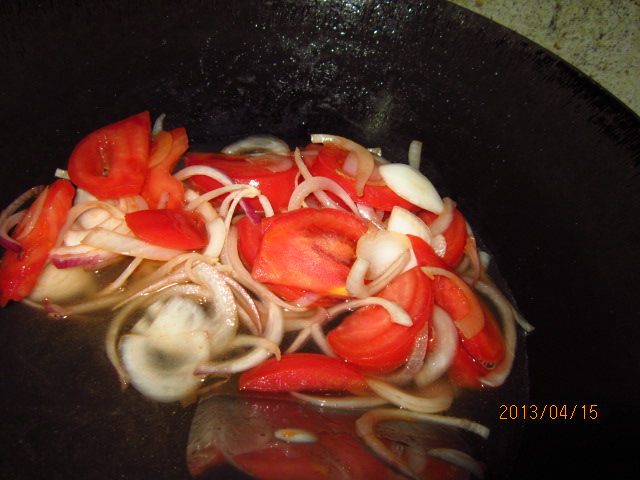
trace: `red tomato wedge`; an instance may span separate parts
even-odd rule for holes
[[[442,308],[450,315],[463,338],[468,339],[472,338],[484,329],[484,315],[480,301],[470,288],[461,278],[454,274],[450,277],[440,276],[436,276],[433,283],[435,296],[435,303]]]
[[[241,374],[238,387],[242,390],[270,392],[309,391],[346,391],[355,393],[364,391],[367,387],[364,375],[352,366],[341,360],[321,354],[309,353],[294,353],[283,355],[280,360],[271,359]]]
[[[146,177],[150,146],[150,113],[146,111],[98,129],[81,140],[71,154],[68,164],[68,174],[74,184],[101,199],[111,199],[140,193]]]
[[[450,225],[443,234],[446,241],[447,247],[443,260],[452,267],[455,267],[463,257],[467,236],[466,220],[456,207],[454,211],[453,218]],[[432,212],[424,210],[418,213],[418,216],[429,225],[438,217]]]
[[[290,156],[274,155],[267,155],[260,157],[247,157],[214,153],[200,153],[192,152],[187,155],[186,166],[203,165],[215,168],[225,173],[237,184],[248,184],[257,188],[269,199],[275,212],[287,210],[289,199],[295,187],[295,181],[298,171]],[[193,176],[192,181],[203,193],[223,186],[219,182],[205,176]],[[248,199],[249,205],[257,211],[261,211],[262,207],[257,199]]]
[[[207,245],[208,239],[205,223],[201,216],[196,213],[180,210],[158,209],[156,210],[142,210],[126,214],[125,219],[128,226],[137,237],[147,242],[160,246],[171,248],[189,250],[201,249]]]
[[[370,306],[362,308],[346,317],[327,337],[328,342],[337,355],[363,370],[379,373],[388,372],[400,367],[407,359],[413,348],[417,334],[430,319],[433,308],[433,293],[430,279],[418,268],[413,268],[399,276],[377,295],[383,298],[395,302],[409,314],[414,324],[410,328],[392,322],[387,311],[379,306]]]
[[[321,146],[316,157],[309,156],[310,172],[315,176],[323,176],[331,179],[338,183],[349,195],[355,202],[389,212],[395,206],[399,206],[411,211],[415,211],[419,208],[403,199],[390,189],[381,179],[377,181],[370,181],[365,185],[363,195],[358,197],[355,187],[355,178],[345,173],[341,168],[350,152],[334,145]],[[317,150],[318,146],[312,145],[306,149]]]
[[[452,269],[442,258],[438,256],[430,245],[421,238],[413,235],[407,234],[412,246],[412,249],[416,258],[417,264],[419,266],[427,266],[441,268],[448,270]]]
[[[178,128],[168,132],[162,131],[158,134],[153,143],[146,177],[141,194],[150,208],[181,209],[183,205],[184,189],[182,182],[172,176],[172,170],[189,147],[188,137],[185,128]]]
[[[261,245],[252,270],[253,277],[260,282],[298,288],[307,291],[332,296],[347,296],[345,282],[354,259],[357,240],[366,232],[367,227],[362,220],[350,213],[333,209],[318,209],[306,208],[276,215],[268,219],[268,223],[265,227]]]
[[[33,289],[41,272],[45,266],[49,252],[55,244],[60,231],[66,220],[67,213],[71,207],[75,191],[71,183],[65,180],[57,180],[43,191],[29,209],[16,229],[14,234],[23,249],[20,253],[6,251],[0,265],[0,306],[4,306],[11,300],[18,301],[28,296]],[[32,228],[28,228],[32,221]]]

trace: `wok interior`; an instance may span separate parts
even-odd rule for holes
[[[2,136],[5,153],[2,196],[3,206],[29,186],[49,181],[55,167],[64,165],[73,146],[87,131],[147,108],[155,115],[167,113],[167,127],[186,126],[193,144],[219,147],[246,134],[265,132],[304,146],[311,132],[337,133],[382,149],[389,159],[403,161],[412,138],[424,141],[424,171],[443,194],[452,196],[492,253],[524,316],[539,328],[528,342],[531,373],[531,402],[563,404],[601,404],[608,412],[608,428],[619,429],[638,398],[637,390],[620,395],[639,364],[630,357],[637,335],[636,312],[628,297],[639,275],[630,269],[639,259],[637,158],[640,147],[637,118],[562,62],[516,35],[447,3],[395,3],[323,1],[215,4],[194,1],[151,8],[120,2],[74,6],[6,7],[8,14],[1,19],[6,42],[1,108],[5,126]],[[99,427],[106,442],[119,443],[122,432],[129,431],[128,450],[119,449],[119,472],[132,478],[147,471],[163,471],[180,479],[184,472],[184,451],[191,410],[178,407],[167,409],[116,391],[100,347],[104,327],[42,322],[17,304],[2,312],[2,383],[11,387],[8,427],[2,434],[3,445],[13,445],[17,431],[33,447],[17,449],[11,472],[44,472],[44,462],[65,472],[74,472],[74,461],[88,478],[103,478],[103,453],[92,443],[83,453],[72,448],[74,432],[86,439]],[[575,422],[568,424],[528,424],[516,470],[522,478],[541,466],[533,459],[562,446],[564,465],[602,451],[598,438],[605,430],[604,423]],[[51,440],[50,432],[72,432],[67,442],[37,450]],[[487,416],[498,416],[501,399],[486,405]],[[105,427],[105,411],[119,420]]]

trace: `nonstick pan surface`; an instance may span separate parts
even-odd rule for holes
[[[3,207],[29,186],[49,182],[55,167],[64,166],[72,148],[88,131],[142,110],[168,114],[168,127],[186,126],[192,144],[220,146],[247,134],[265,131],[302,145],[311,132],[326,131],[383,147],[387,157],[401,161],[412,138],[424,141],[425,171],[443,194],[453,196],[493,256],[522,314],[538,328],[527,339],[530,384],[513,397],[492,399],[484,414],[496,420],[502,404],[517,399],[527,405],[595,409],[597,419],[504,420],[510,443],[497,445],[489,455],[490,478],[559,478],[576,476],[618,478],[638,470],[636,412],[639,403],[638,302],[640,251],[640,120],[592,81],[549,53],[512,32],[448,3],[435,2],[308,1],[258,2],[9,2],[0,7],[3,66],[0,81],[0,109],[3,162],[1,199]],[[193,409],[150,403],[132,391],[121,393],[101,346],[106,325],[83,321],[41,319],[19,304],[0,311],[0,441],[0,477],[16,479],[63,478],[188,478],[183,457]]]

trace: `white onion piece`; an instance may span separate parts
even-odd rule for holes
[[[448,448],[436,448],[428,450],[428,455],[445,461],[451,464],[461,468],[469,472],[480,479],[484,478],[484,468],[478,461],[466,453],[456,449]]]
[[[288,392],[294,397],[304,402],[321,407],[341,409],[364,409],[381,406],[389,403],[388,401],[376,396],[338,396],[316,395],[298,392]]]
[[[60,269],[49,263],[39,276],[36,284],[29,296],[31,300],[39,302],[47,299],[54,302],[62,302],[70,300],[81,295],[86,295],[95,292],[97,288],[94,275],[83,268],[75,267],[77,268]]]
[[[137,390],[147,397],[162,402],[172,402],[185,397],[196,390],[201,382],[201,378],[193,374],[195,367],[209,356],[209,340],[206,331],[194,331],[165,336],[148,336],[136,334],[128,334],[122,337],[120,344],[120,349],[124,366],[131,382]]]
[[[364,188],[374,170],[375,165],[373,155],[363,146],[344,137],[325,134],[311,134],[311,143],[332,143],[352,152],[357,158],[357,170],[355,178],[355,188],[357,196],[362,197]]]
[[[226,345],[230,342],[237,332],[238,322],[236,305],[233,293],[225,280],[224,275],[219,272],[213,267],[204,263],[200,263],[193,269],[193,273],[197,276],[200,281],[198,282],[207,286],[212,295],[211,304],[211,308],[213,311],[213,318],[209,319],[210,328],[207,328],[211,344],[211,350],[210,355],[214,356],[224,351]]]
[[[478,281],[475,286],[477,290],[493,303],[498,311],[497,317],[501,323],[505,349],[505,356],[501,363],[494,368],[486,375],[479,379],[481,383],[488,386],[494,387],[502,385],[510,373],[512,368],[515,356],[517,338],[517,334],[515,325],[514,310],[511,304],[497,288],[484,282]]]
[[[423,239],[427,244],[431,244],[432,240],[432,235],[429,226],[420,218],[416,215],[400,206],[394,206],[389,217],[387,225],[387,229],[391,231],[405,234],[409,234]]]
[[[415,412],[426,413],[438,413],[446,410],[451,406],[453,399],[452,389],[443,383],[435,386],[423,395],[416,395],[410,394],[387,383],[376,379],[367,379],[368,386],[380,397],[401,408],[407,409]]]
[[[347,310],[350,310],[367,306],[376,305],[383,307],[389,313],[391,322],[408,327],[414,324],[412,320],[405,310],[395,303],[380,297],[368,297],[362,299],[354,300],[350,300],[334,306],[327,309],[329,316],[332,317]]]
[[[375,278],[383,274],[398,257],[411,248],[411,243],[405,234],[383,230],[374,230],[366,233],[357,241],[356,253],[357,257],[366,260],[369,264],[369,269],[366,276],[367,279]]]
[[[49,253],[49,259],[58,269],[63,269],[81,266],[85,268],[101,268],[115,261],[119,258],[119,254],[85,245],[78,245],[74,246],[62,246],[53,248]]]
[[[439,378],[447,371],[455,356],[458,346],[458,333],[451,317],[440,307],[434,305],[432,320],[434,350],[428,353],[426,360],[423,367],[413,378],[417,386],[425,386],[433,382]]]
[[[196,374],[215,375],[226,375],[241,372],[253,367],[261,363],[272,355],[272,352],[262,347],[258,347],[237,358],[215,363],[211,362],[203,363],[197,367]],[[273,303],[269,303],[266,324],[264,330],[264,338],[277,345],[282,341],[284,330],[284,322],[281,308]]]
[[[359,213],[357,206],[343,188],[336,182],[326,177],[317,176],[304,181],[299,184],[292,193],[288,205],[287,210],[295,210],[300,208],[305,198],[316,191],[329,191],[333,193],[337,196],[350,208],[352,212],[358,215]]]
[[[380,174],[387,186],[400,197],[421,208],[438,214],[442,211],[444,207],[442,199],[433,185],[428,179],[417,170],[405,164],[392,163],[379,166]]]
[[[439,213],[438,217],[431,222],[430,227],[432,235],[436,235],[443,234],[448,228],[453,220],[454,213],[456,205],[455,202],[448,197],[443,198],[443,209]]]
[[[364,298],[370,296],[369,291],[365,284],[365,280],[369,267],[369,262],[363,258],[357,257],[352,265],[346,280],[346,288],[349,294],[350,295],[359,298]]]
[[[56,168],[54,172],[54,176],[57,178],[63,179],[70,180],[70,178],[67,170],[59,168]]]
[[[283,155],[287,155],[290,151],[288,144],[279,138],[271,135],[252,135],[224,147],[221,151],[226,154],[237,155],[245,155],[270,153]]]
[[[423,143],[417,140],[413,140],[409,145],[408,154],[408,162],[410,166],[417,170],[420,170],[421,158],[422,149]]]
[[[166,113],[163,113],[158,116],[154,122],[151,133],[153,138],[155,138],[163,129],[164,121],[166,117]]]
[[[174,176],[177,180],[183,181],[193,176],[199,175],[206,176],[215,180],[223,185],[230,185],[234,183],[228,175],[217,169],[209,166],[201,165],[191,165],[193,166],[186,167],[175,173]]]
[[[83,239],[83,244],[122,255],[140,257],[151,260],[167,261],[184,252],[180,250],[157,246],[151,244],[139,239],[101,228],[95,228]]]

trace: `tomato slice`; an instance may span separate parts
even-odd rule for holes
[[[66,220],[67,213],[71,207],[75,191],[71,183],[66,180],[57,180],[42,192],[30,208],[21,222],[16,228],[15,237],[19,242],[23,249],[20,253],[6,251],[0,264],[0,306],[5,306],[10,300],[19,301],[29,295],[34,287],[40,274],[45,266],[49,252],[56,242],[59,233]],[[27,230],[30,221],[34,221],[32,229]]]
[[[400,197],[394,192],[382,181],[370,181],[365,185],[363,195],[358,197],[355,187],[355,178],[345,173],[341,168],[350,152],[334,145],[328,144],[320,148],[316,157],[308,157],[310,165],[309,169],[313,176],[323,176],[331,179],[338,183],[349,195],[355,202],[386,211],[391,211],[394,206],[400,206],[411,211],[415,211],[419,208]],[[309,148],[316,150],[316,146],[310,146]]]
[[[450,315],[462,337],[468,339],[472,338],[482,331],[485,323],[483,310],[480,301],[472,290],[461,278],[454,274],[450,277],[440,276],[435,276],[434,283],[435,303],[442,308]]]
[[[141,193],[150,208],[181,209],[183,205],[184,189],[182,182],[173,177],[172,170],[189,146],[188,137],[185,128],[178,128],[168,132],[162,131],[158,134],[153,143],[149,162],[149,166]]]
[[[366,231],[367,227],[363,221],[351,213],[333,209],[318,209],[306,208],[276,215],[270,218],[266,226],[259,251],[252,269],[252,276],[260,282],[298,288],[307,291],[332,296],[346,296],[346,279],[355,257],[356,242]]]
[[[270,155],[262,157],[247,157],[214,153],[202,153],[192,152],[187,155],[186,165],[205,165],[218,169],[228,175],[235,183],[251,185],[259,189],[270,201],[275,212],[287,210],[288,203],[295,186],[295,181],[298,171],[290,156]],[[201,191],[206,192],[223,186],[218,182],[209,177],[201,176],[193,176],[192,181]],[[262,207],[257,199],[248,199],[249,205],[257,211],[262,211]]]
[[[128,226],[137,237],[152,244],[170,248],[190,250],[200,249],[208,245],[208,236],[204,221],[201,216],[196,213],[179,210],[158,209],[154,210],[142,210],[126,214],[125,219]]]
[[[68,174],[73,183],[100,199],[111,199],[140,193],[146,177],[150,145],[150,113],[146,111],[100,128],[82,139],[73,150],[68,163]]]
[[[446,241],[447,247],[443,260],[451,267],[456,267],[463,257],[467,236],[466,220],[456,207],[453,214],[453,218],[450,225],[443,234]],[[418,213],[418,216],[429,225],[437,218],[437,215],[429,211],[423,210]]]
[[[329,344],[337,355],[364,370],[379,373],[391,371],[401,366],[407,359],[413,348],[417,334],[430,319],[433,308],[433,294],[430,279],[417,267],[400,275],[381,291],[378,296],[397,303],[401,307],[409,314],[414,323],[410,328],[391,322],[388,312],[380,306],[371,306],[362,308],[348,316],[333,330],[326,336]]]
[[[280,360],[271,359],[243,373],[239,379],[239,389],[244,390],[270,392],[311,391],[338,391],[363,392],[367,387],[364,375],[355,368],[341,360],[321,354],[311,353],[293,353],[283,355]]]
[[[419,266],[425,266],[441,268],[448,270],[452,268],[440,257],[436,254],[432,247],[421,238],[413,235],[407,234],[412,246],[412,249],[416,258],[417,264]]]

